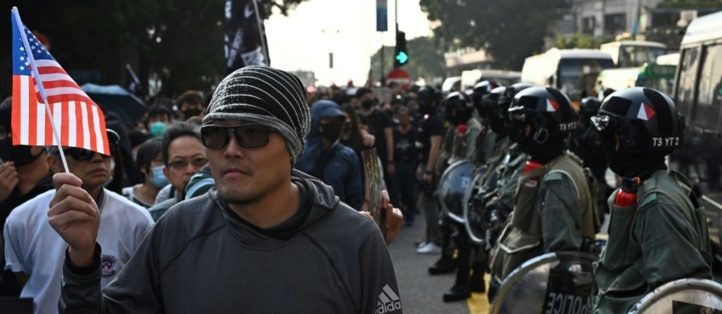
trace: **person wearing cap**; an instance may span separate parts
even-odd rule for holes
[[[11,213],[6,222],[3,234],[6,260],[5,268],[23,277],[28,277],[22,289],[21,297],[33,297],[35,313],[57,313],[60,294],[62,268],[65,252],[64,241],[47,222],[49,204],[56,194],[56,190],[53,189],[39,195],[14,209]],[[125,265],[153,223],[151,217],[145,209],[131,202],[122,196],[104,188],[104,183],[109,179],[111,172],[110,166],[111,156],[80,148],[63,147],[69,172],[83,184],[78,187],[84,191],[88,202],[92,202],[98,209],[100,226],[97,230],[97,242],[104,248],[99,260],[101,264],[99,287],[107,285]],[[60,173],[64,171],[58,147],[51,147],[45,161],[53,172]],[[118,153],[117,143],[120,137],[113,130],[107,130],[112,154]]]
[[[236,312],[265,313],[401,313],[401,300],[392,263],[381,232],[374,222],[339,200],[332,189],[319,180],[292,167],[303,151],[305,138],[310,128],[309,110],[302,84],[296,76],[285,71],[263,66],[248,66],[235,71],[222,80],[215,91],[203,121],[201,134],[216,187],[204,195],[176,204],[159,219],[129,262],[112,283],[100,291],[101,266],[100,261],[104,248],[94,240],[98,224],[98,209],[87,193],[77,187],[81,180],[70,174],[55,175],[54,181],[59,190],[52,201],[48,215],[50,224],[68,242],[60,307],[63,312],[87,311],[109,313],[213,313]],[[385,210],[398,211],[386,201]]]
[[[42,193],[53,188],[51,174],[45,160],[46,152],[45,147],[40,146],[12,145],[11,119],[12,113],[12,98],[8,97],[0,105],[0,226],[4,226],[6,218],[16,207]],[[20,294],[21,286],[14,273],[5,269],[0,275],[0,296],[16,296]],[[4,258],[0,258],[0,266],[5,264]],[[22,277],[19,281],[25,281]]]
[[[364,202],[364,191],[362,185],[363,174],[360,160],[351,148],[342,144],[339,139],[345,128],[345,117],[339,106],[331,101],[323,100],[315,103],[311,108],[311,126],[304,152],[294,166],[294,168],[318,178],[331,187],[340,200],[357,210],[361,210]]]

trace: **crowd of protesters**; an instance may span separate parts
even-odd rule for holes
[[[555,89],[520,83],[505,87],[482,80],[473,89],[444,93],[432,86],[392,86],[386,89],[359,87],[304,88],[290,73],[267,67],[252,67],[231,73],[214,92],[185,91],[173,99],[154,99],[140,121],[122,121],[115,112],[105,112],[110,154],[106,155],[79,148],[16,146],[11,145],[11,98],[0,103],[0,213],[3,222],[1,295],[33,297],[37,314],[88,308],[116,310],[202,308],[222,309],[224,304],[188,304],[188,295],[204,295],[173,284],[174,277],[160,284],[161,272],[168,271],[176,276],[191,271],[197,262],[211,266],[195,276],[211,275],[221,267],[243,261],[262,268],[277,270],[273,256],[255,254],[259,250],[272,250],[300,233],[310,240],[282,250],[281,254],[300,254],[318,249],[320,240],[340,249],[307,254],[308,268],[279,272],[273,277],[296,276],[322,285],[327,272],[312,266],[324,259],[343,282],[337,291],[320,291],[314,298],[345,294],[346,301],[333,299],[328,305],[338,309],[366,312],[382,307],[386,314],[402,309],[388,251],[379,249],[379,240],[391,243],[401,225],[413,226],[419,213],[425,216],[425,236],[416,242],[418,254],[440,254],[440,259],[428,269],[431,275],[457,272],[455,283],[442,299],[448,302],[469,298],[472,292],[487,292],[482,275],[491,271],[490,298],[505,276],[524,259],[498,247],[519,232],[511,212],[534,211],[538,198],[546,209],[536,222],[541,224],[544,246],[528,254],[566,250],[589,251],[612,188],[604,184],[605,160],[588,175],[582,170],[605,151],[601,146],[583,147],[591,132],[577,132],[577,122],[587,130],[598,127],[589,123],[602,104],[586,99],[582,101],[580,122],[567,97]],[[495,231],[506,230],[495,243],[496,258],[489,261],[490,247],[478,247],[458,222],[450,221],[438,193],[444,171],[457,161],[467,161],[485,172],[469,202],[487,209],[491,218],[501,217]],[[379,182],[388,221],[381,229],[386,238],[378,237],[371,220],[349,213],[374,211],[369,188]],[[250,291],[251,287],[233,283],[214,286],[214,291],[239,289],[260,296],[233,303],[243,309],[267,305],[277,294]],[[367,183],[365,151],[375,149],[382,180]],[[579,225],[563,224],[573,236],[553,238],[563,230],[551,220],[568,215],[584,217]],[[334,260],[359,261],[359,255],[376,257],[381,264],[372,270],[367,265],[339,264]],[[216,246],[235,260],[223,262],[196,260],[209,255]],[[288,303],[273,304],[273,309],[289,309],[300,303],[311,311],[315,299],[300,298]],[[354,223],[368,238],[354,238],[340,223]],[[242,272],[245,279],[264,281],[253,269]],[[227,236],[249,246],[235,252]],[[205,236],[215,239],[211,246],[192,244]],[[529,180],[536,182],[528,193],[516,185]],[[700,277],[707,276],[706,260],[699,258]],[[361,278],[355,269],[340,271],[333,266],[361,267]],[[519,207],[518,198],[527,193],[527,207]],[[174,304],[165,304],[159,296],[174,298]],[[249,88],[244,81],[254,81],[259,89]],[[276,205],[291,206],[294,210],[279,210]],[[108,295],[100,296],[99,289],[107,286]],[[63,169],[62,151],[67,158],[67,169]],[[248,157],[250,165],[237,162]],[[133,271],[120,272],[127,264]],[[557,173],[573,173],[571,179]],[[552,218],[550,208],[560,210]],[[138,290],[127,284],[139,282]],[[228,227],[228,234],[215,232]]]

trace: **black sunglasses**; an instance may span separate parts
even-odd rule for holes
[[[226,147],[230,140],[230,134],[233,133],[238,144],[243,148],[258,148],[267,145],[269,141],[269,133],[277,131],[264,125],[252,124],[244,124],[242,125],[232,126],[210,125],[206,125],[201,128],[201,136],[203,145],[208,148],[215,149],[220,149]]]
[[[91,150],[80,148],[65,148],[63,150],[65,154],[72,157],[78,161],[87,161],[92,159],[97,152]],[[116,148],[114,144],[109,144],[111,154]],[[111,155],[100,154],[101,157],[106,158],[111,158]]]

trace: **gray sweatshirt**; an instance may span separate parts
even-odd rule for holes
[[[90,268],[80,269],[72,267],[66,258],[60,307],[63,313],[334,313],[401,313],[401,304],[393,265],[380,231],[374,222],[338,200],[331,189],[315,178],[294,170],[292,180],[302,191],[302,203],[297,214],[273,229],[262,230],[242,220],[230,210],[215,188],[205,195],[176,204],[157,222],[128,263],[112,282],[101,293],[99,283],[101,274],[99,262]]]

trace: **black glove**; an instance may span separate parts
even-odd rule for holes
[[[488,210],[488,218],[487,218],[492,229],[498,229],[502,228],[505,224],[511,209],[501,202],[497,200],[491,202],[486,205]]]

